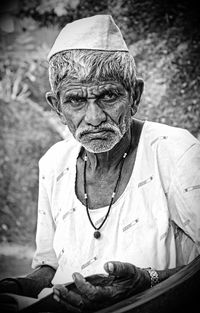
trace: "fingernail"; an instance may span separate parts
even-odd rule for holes
[[[75,273],[73,273],[72,276],[73,280],[77,279],[78,277],[79,276]]]
[[[60,298],[56,295],[54,293],[53,297],[55,301],[60,302]]]
[[[112,263],[108,263],[108,268],[109,272],[113,272],[114,271],[114,267]]]
[[[76,272],[75,271],[72,275],[73,280],[83,280],[84,278],[80,273]]]

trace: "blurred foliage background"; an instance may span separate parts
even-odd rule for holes
[[[16,243],[34,245],[35,230],[37,211],[38,177],[38,160],[48,149],[51,145],[67,136],[67,132],[63,127],[58,119],[50,110],[45,100],[45,92],[49,90],[47,54],[60,29],[67,23],[79,18],[90,16],[96,14],[111,14],[122,32],[131,52],[135,57],[138,73],[145,80],[145,88],[139,111],[138,117],[188,129],[195,137],[200,138],[200,107],[199,102],[200,88],[200,28],[199,9],[194,1],[125,0],[26,0],[12,1],[8,0],[1,4],[0,21],[0,155],[0,242],[5,244]]]

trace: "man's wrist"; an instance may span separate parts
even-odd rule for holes
[[[160,281],[158,273],[155,269],[151,268],[145,268],[145,269],[148,273],[150,277],[150,287],[152,287],[158,284]]]

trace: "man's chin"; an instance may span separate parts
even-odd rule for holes
[[[92,141],[85,143],[87,142],[80,142],[84,148],[88,151],[92,153],[102,153],[110,151],[118,142],[119,140],[112,141],[108,140],[90,140]]]

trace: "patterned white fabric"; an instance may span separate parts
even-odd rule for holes
[[[36,237],[37,247],[33,261],[33,268],[46,264],[53,266],[57,270],[52,284],[65,283],[72,280],[71,273],[79,271],[85,276],[97,273],[104,273],[103,265],[106,261],[113,260],[128,262],[140,267],[153,267],[158,270],[175,267],[182,264],[187,264],[200,253],[200,142],[187,131],[182,129],[146,121],[143,126],[136,157],[135,165],[129,182],[125,190],[118,200],[112,206],[110,214],[101,231],[102,237],[98,240],[93,237],[94,230],[88,219],[85,207],[78,199],[75,193],[76,162],[80,149],[80,144],[73,139],[61,141],[49,149],[39,162],[40,168],[39,203],[37,233]],[[107,207],[89,211],[92,219],[98,226],[107,211]]]

